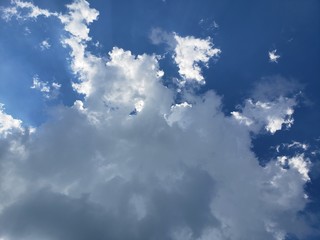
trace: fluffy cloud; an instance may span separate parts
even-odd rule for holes
[[[278,63],[278,60],[280,57],[281,56],[276,54],[277,52],[276,48],[275,50],[271,51],[268,52],[269,56],[269,61],[271,62]]]
[[[5,109],[3,104],[0,104],[0,136],[6,137],[9,134],[15,131],[22,131],[22,125],[21,127],[22,122],[21,120],[15,119],[10,115],[6,114],[4,111]]]
[[[68,10],[69,10],[68,14],[64,15],[60,15],[59,18],[64,25],[65,30],[73,35],[76,39],[80,41],[83,40],[90,40],[89,36],[88,36],[90,29],[86,26],[98,18],[98,11],[94,10],[96,9],[91,9],[88,2],[83,0],[76,0],[71,4],[67,5]]]
[[[248,127],[251,131],[256,132],[260,131],[261,127],[263,127],[269,132],[273,134],[277,131],[282,129],[282,125],[288,128],[293,124],[293,120],[292,116],[294,112],[293,108],[296,104],[295,99],[279,97],[276,101],[270,102],[264,102],[258,101],[254,102],[252,99],[248,99],[245,104],[245,105],[241,110],[242,113],[234,111],[231,113],[236,120],[240,123]]]
[[[5,113],[1,107],[0,128],[5,134],[0,135],[1,164],[0,187],[1,194],[0,211],[0,237],[8,240],[25,239],[164,239],[181,240],[230,239],[234,240],[255,239],[285,239],[288,232],[302,238],[314,232],[298,213],[303,210],[308,201],[303,188],[309,180],[308,174],[311,164],[303,154],[292,156],[279,155],[264,166],[259,165],[258,160],[251,148],[252,134],[256,137],[264,130],[274,133],[291,124],[296,101],[295,97],[279,94],[271,99],[260,98],[255,95],[229,117],[221,111],[222,99],[213,90],[200,95],[195,95],[191,89],[181,89],[181,102],[176,102],[176,91],[163,85],[158,56],[145,54],[137,55],[115,46],[105,58],[94,55],[86,47],[91,38],[89,34],[89,24],[98,17],[98,11],[90,8],[89,3],[84,0],[78,0],[67,6],[67,14],[53,14],[61,20],[63,30],[69,33],[61,41],[70,51],[71,70],[79,80],[73,84],[75,90],[84,95],[84,99],[77,100],[72,107],[58,105],[51,110],[52,118],[32,132],[22,127],[22,122]],[[175,47],[172,55],[178,65],[182,80],[189,79],[205,82],[198,63],[208,64],[209,59],[221,51],[212,47],[211,40],[192,37],[181,37],[175,34]],[[12,6],[23,6],[15,1]],[[39,89],[45,89],[38,80]],[[23,16],[18,11],[15,16]]]
[[[199,83],[204,84],[205,83],[204,78],[201,71],[201,65],[207,67],[210,59],[214,57],[218,57],[222,50],[213,47],[212,39],[210,38],[204,39],[196,38],[192,36],[182,37],[175,33],[169,33],[158,28],[153,28],[149,37],[153,44],[159,44],[164,43],[168,45],[170,50],[174,52],[173,57],[174,61],[177,65],[179,69],[179,73],[182,78],[181,82],[183,86],[186,81],[195,81]]]
[[[199,63],[205,64],[203,66],[209,66],[207,65],[211,57],[218,56],[221,52],[221,50],[217,48],[213,48],[210,38],[206,39],[199,39],[192,37],[181,37],[175,34],[175,39],[177,42],[175,49],[175,55],[174,59],[177,64],[179,68],[179,74],[184,78],[188,80],[195,80],[204,83],[204,78],[201,73],[201,69]]]

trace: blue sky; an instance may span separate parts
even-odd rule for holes
[[[320,88],[320,2],[315,0],[306,1],[298,0],[243,1],[175,0],[41,1],[3,0],[0,6],[0,167],[1,174],[0,221],[0,239],[170,239],[174,240],[231,239],[319,239],[320,196],[319,185],[320,98],[318,92]]]

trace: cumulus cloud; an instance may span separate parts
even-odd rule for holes
[[[203,75],[202,76],[201,66],[208,67],[209,60],[214,57],[218,57],[222,51],[214,46],[211,38],[202,39],[191,36],[184,37],[180,36],[176,33],[169,33],[159,28],[153,28],[149,37],[153,44],[159,44],[163,43],[167,44],[173,53],[173,58],[179,69],[179,73],[183,80],[181,81],[182,85],[187,81],[195,81],[199,83],[204,84],[205,83]]]
[[[277,51],[276,49],[268,52],[269,56],[269,61],[271,62],[278,63],[278,59],[280,58],[280,55],[277,55]]]
[[[233,111],[231,113],[235,120],[244,125],[248,127],[251,131],[255,132],[259,132],[262,127],[269,132],[273,134],[277,131],[282,129],[283,125],[284,126],[289,129],[293,123],[293,119],[292,116],[294,112],[293,108],[296,104],[295,100],[290,98],[285,98],[281,97],[275,101],[271,102],[252,101],[252,99],[248,99],[243,107],[241,107],[241,112]]]
[[[89,32],[89,28],[86,26],[95,20],[97,19],[99,12],[94,9],[89,8],[89,3],[86,1],[82,0],[78,0],[76,1],[75,1],[71,4],[67,5],[68,10],[69,10],[68,14],[64,15],[60,15],[59,17],[61,21],[64,25],[65,30],[70,33],[79,40],[90,40],[89,35],[88,37]]]
[[[23,130],[22,125],[22,121],[18,119],[14,119],[12,116],[5,113],[5,109],[3,104],[0,104],[0,136],[5,137],[15,131],[19,131],[19,132]]]
[[[251,98],[229,116],[222,112],[222,98],[211,90],[199,96],[185,89],[181,93],[181,102],[176,102],[175,90],[162,85],[163,70],[159,67],[159,57],[155,55],[134,55],[130,51],[114,47],[105,58],[95,55],[87,49],[87,43],[92,40],[89,34],[89,24],[98,18],[98,11],[91,8],[86,0],[77,0],[67,6],[67,13],[56,15],[61,21],[62,27],[68,34],[63,35],[62,44],[69,48],[71,69],[78,80],[73,85],[75,90],[84,95],[84,99],[78,99],[72,107],[60,105],[51,110],[52,119],[39,126],[36,131],[19,131],[11,135],[0,135],[1,164],[0,185],[0,237],[11,240],[22,239],[150,239],[193,240],[216,239],[234,240],[257,239],[285,239],[288,232],[302,238],[314,232],[299,213],[303,210],[309,200],[305,197],[304,186],[309,180],[308,172],[311,166],[309,159],[302,154],[291,156],[279,155],[264,166],[260,165],[251,147],[252,135],[256,137],[265,130],[274,133],[293,123],[292,118],[296,101],[295,97],[279,95],[269,99]],[[182,78],[204,82],[199,63],[207,64],[210,58],[215,56],[221,51],[213,48],[210,39],[201,39],[190,36],[182,37],[175,34],[174,56]],[[0,109],[1,131],[8,133],[21,127],[22,122],[12,117]],[[37,79],[33,87],[46,93],[50,85]],[[23,16],[19,11],[15,16]]]
[[[198,82],[204,83],[204,77],[202,76],[201,69],[199,63],[203,64],[204,66],[208,67],[208,63],[210,58],[218,56],[221,52],[221,50],[217,48],[213,48],[213,45],[210,38],[206,39],[200,39],[192,37],[181,37],[175,34],[175,39],[177,42],[175,49],[175,55],[174,59],[177,64],[179,68],[179,74],[184,78],[188,80],[195,80]]]

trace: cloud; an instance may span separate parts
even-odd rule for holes
[[[39,77],[37,75],[33,77],[33,85],[31,87],[32,89],[36,89],[40,91],[41,92],[47,93],[50,92],[50,87],[49,87],[47,82],[44,82],[40,81]]]
[[[277,50],[276,49],[268,52],[269,56],[269,61],[271,62],[278,63],[278,60],[280,57],[281,56],[276,54]]]
[[[179,73],[183,80],[180,82],[183,84],[187,81],[194,81],[203,84],[205,83],[204,78],[201,72],[201,66],[208,67],[209,60],[214,57],[218,57],[222,50],[213,47],[212,39],[210,38],[202,39],[191,36],[184,37],[180,36],[176,33],[169,33],[159,28],[154,28],[151,32],[149,37],[152,43],[157,45],[163,43],[167,44],[169,48],[173,53],[173,58],[179,69]]]
[[[263,77],[258,83],[254,84],[254,85],[251,91],[252,98],[257,99],[259,99],[265,101],[273,101],[280,97],[280,96],[284,97],[286,96],[292,98],[297,98],[298,96],[303,94],[304,86],[295,80],[291,79],[286,79],[278,75],[274,75],[274,76]]]
[[[169,33],[165,31],[160,28],[152,28],[150,33],[149,37],[153,45],[154,43],[155,45],[162,44],[167,44],[171,47],[174,48],[176,44],[176,40],[174,38],[174,34],[170,33]]]
[[[273,134],[277,131],[282,129],[283,125],[289,128],[293,124],[293,120],[292,116],[294,112],[293,108],[296,104],[294,99],[280,97],[280,98],[275,101],[271,102],[265,102],[257,101],[255,103],[252,99],[248,99],[245,104],[241,109],[241,113],[235,111],[231,112],[232,116],[240,123],[248,127],[251,131],[255,132],[259,132],[262,127],[269,132]]]
[[[27,27],[25,27],[24,30],[24,35],[28,35],[31,34],[31,30]]]
[[[49,17],[54,16],[58,16],[58,13],[47,11],[49,10],[39,8],[32,3],[30,2],[26,2],[18,0],[13,0],[11,1],[12,7],[5,8],[1,8],[2,14],[2,18],[7,21],[8,21],[13,17],[20,19],[25,20],[29,18],[35,19],[39,17],[40,16]],[[28,11],[24,14],[20,13],[22,12],[20,11],[24,9]]]
[[[13,132],[17,131],[19,132],[23,130],[22,125],[22,121],[18,119],[14,119],[12,116],[5,113],[5,109],[3,104],[0,104],[0,136],[6,138],[8,134],[10,134]]]
[[[98,11],[90,8],[88,1],[80,0],[67,5],[67,13],[55,15],[61,20],[61,27],[67,33],[62,36],[62,44],[69,49],[71,69],[77,80],[73,85],[75,90],[85,96],[75,101],[73,106],[58,105],[50,109],[50,119],[32,131],[22,127],[22,122],[5,113],[1,107],[0,118],[2,131],[8,133],[0,136],[0,192],[0,237],[11,240],[22,239],[152,239],[193,240],[216,239],[231,240],[258,239],[283,239],[290,233],[302,239],[315,231],[300,214],[308,202],[303,188],[309,180],[310,160],[303,154],[288,156],[279,153],[264,166],[260,165],[252,149],[252,137],[257,137],[265,131],[273,133],[293,124],[292,117],[297,101],[292,93],[279,91],[271,99],[264,97],[261,85],[258,93],[249,99],[230,116],[222,112],[223,99],[212,90],[199,95],[188,89],[181,89],[180,101],[176,103],[176,90],[164,86],[158,56],[145,54],[135,55],[130,51],[115,47],[104,57],[97,56],[87,49],[87,43],[91,41],[89,25],[98,18]],[[214,49],[210,39],[201,39],[190,36],[182,37],[174,34],[176,43],[173,54],[182,79],[205,83],[199,64],[208,64],[209,59],[218,55],[220,49]],[[46,93],[54,86],[35,78],[34,88]],[[34,17],[22,15],[26,20]],[[13,133],[15,129],[25,129]]]
[[[294,80],[288,80],[280,76],[274,75],[276,76],[265,77],[255,84],[251,93],[251,97],[245,100],[244,105],[237,105],[237,110],[230,113],[236,121],[242,125],[248,127],[249,130],[256,133],[261,131],[266,131],[272,134],[284,128],[289,129],[292,125],[294,121],[293,115],[294,113],[294,108],[297,106],[299,97],[302,95],[303,86]]]
[[[42,82],[36,74],[33,78],[33,83],[31,87],[29,88],[37,90],[41,92],[45,98],[49,99],[53,99],[57,97],[59,95],[59,91],[62,85],[55,82],[51,83],[51,85],[47,82]]]
[[[188,102],[184,102],[182,103],[173,105],[172,107],[171,105],[171,110],[169,114],[164,116],[167,122],[170,126],[175,123],[179,125],[180,127],[184,128],[188,126],[189,124],[190,119],[189,119],[184,116],[184,112],[188,110],[188,108],[192,108],[192,105],[187,103]]]
[[[40,43],[40,49],[43,51],[49,49],[50,49],[51,46],[48,40],[48,39],[44,40]]]
[[[292,168],[294,168],[303,176],[303,180],[305,181],[309,181],[310,179],[308,175],[308,174],[310,170],[310,161],[305,161],[304,158],[303,153],[302,155],[298,155],[290,159],[287,158],[289,157],[284,156],[278,157],[278,159],[283,166],[288,165]]]
[[[175,54],[174,59],[177,64],[179,68],[179,73],[184,79],[189,80],[194,80],[201,83],[204,83],[204,77],[202,76],[201,69],[199,63],[203,64],[204,66],[208,67],[208,63],[210,58],[219,56],[221,50],[217,48],[213,48],[213,45],[210,38],[204,39],[200,39],[192,37],[182,37],[175,35],[174,37],[177,42],[175,49]]]
[[[76,40],[85,40],[87,41],[91,39],[88,35],[89,33],[89,28],[86,26],[97,19],[99,13],[95,9],[91,9],[88,2],[84,0],[76,0],[71,4],[67,5],[68,10],[69,10],[68,14],[64,15],[60,15],[59,18],[64,26],[65,30],[70,33],[78,39]]]

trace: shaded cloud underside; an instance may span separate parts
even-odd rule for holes
[[[70,49],[71,69],[78,79],[73,85],[75,91],[84,94],[84,99],[75,101],[73,107],[59,106],[52,109],[52,119],[35,129],[23,126],[22,122],[5,113],[2,104],[0,110],[0,235],[2,239],[143,239],[201,240],[210,239],[246,240],[251,239],[285,239],[287,232],[302,238],[315,232],[299,213],[309,201],[303,189],[307,181],[310,162],[303,153],[293,156],[280,156],[264,166],[260,166],[251,148],[252,137],[264,132],[273,134],[285,127],[289,128],[293,121],[292,117],[296,103],[295,97],[285,96],[280,92],[271,98],[255,96],[228,117],[221,110],[221,97],[211,90],[200,96],[193,93],[193,89],[181,88],[181,102],[175,103],[176,90],[165,87],[161,82],[162,71],[159,67],[159,56],[145,54],[136,56],[129,51],[114,47],[106,58],[97,56],[87,50],[87,43],[91,41],[89,24],[98,18],[98,11],[91,8],[86,0],[77,0],[67,6],[67,14],[55,13],[15,0],[10,8],[2,9],[5,21],[15,17],[25,20],[40,17],[58,17],[67,35],[62,38],[62,45]],[[209,59],[219,53],[220,49],[214,49],[211,40],[173,34],[175,41],[172,52],[182,78],[192,80],[196,83],[204,81],[198,62],[208,63]],[[38,80],[38,88],[41,92],[44,88]]]

